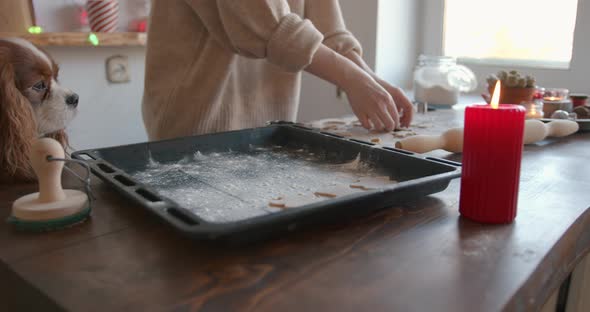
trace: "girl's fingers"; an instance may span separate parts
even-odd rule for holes
[[[371,113],[369,116],[369,118],[373,126],[372,130],[381,131],[384,129],[384,126],[379,116],[375,113]]]
[[[390,131],[400,127],[400,118],[398,110],[395,104],[396,103],[390,103],[392,104],[386,106],[389,115],[390,115],[394,122],[394,128],[390,130]]]
[[[414,107],[413,105],[401,89],[397,88],[393,88],[393,97],[397,107],[403,111],[403,115],[401,119],[401,126],[405,127],[409,127],[412,120],[413,119]]]
[[[389,110],[389,105],[385,104],[386,108],[381,107],[379,114],[380,121],[381,121],[384,126],[384,130],[390,131],[394,130],[397,124],[394,120],[394,117]]]
[[[382,83],[386,89],[393,99],[394,103],[394,107],[387,107],[390,109],[390,113],[396,122],[396,127],[409,127],[410,124],[413,117],[414,109],[412,104],[403,91],[399,88],[391,85],[383,81]],[[403,115],[400,119],[400,112],[403,111]],[[397,119],[393,116],[395,114],[397,115]],[[394,113],[393,108],[396,112]]]
[[[361,114],[357,115],[359,121],[363,127],[364,128],[368,130],[372,129],[371,128],[371,125],[367,116],[365,115],[367,114]]]
[[[404,107],[403,111],[403,115],[400,121],[402,127],[409,127],[413,118],[413,107],[411,106],[409,107]]]
[[[414,107],[410,101],[402,94],[402,95],[403,96],[399,97],[399,101],[398,103],[402,110],[403,108],[403,115],[401,119],[401,125],[404,127],[409,127],[411,122],[413,118],[414,111]]]

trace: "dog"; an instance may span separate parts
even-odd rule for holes
[[[28,160],[30,147],[34,139],[41,137],[50,137],[56,139],[66,148],[67,144],[66,126],[73,120],[77,113],[79,98],[77,94],[59,84],[58,79],[59,67],[48,53],[28,41],[18,38],[0,38],[0,182],[13,181],[27,181],[36,180]]]

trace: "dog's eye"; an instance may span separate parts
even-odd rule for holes
[[[33,85],[32,89],[38,92],[45,91],[47,88],[47,86],[45,82],[43,81],[41,81]]]

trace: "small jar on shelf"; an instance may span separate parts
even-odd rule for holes
[[[531,101],[527,101],[520,104],[525,107],[526,111],[525,115],[527,119],[540,119],[544,117],[543,106],[543,97],[545,92],[545,88],[541,87],[536,87]]]
[[[527,119],[540,119],[544,117],[543,105],[543,101],[538,99],[535,99],[531,101],[523,102],[521,105],[525,107],[526,112],[525,115]]]
[[[128,28],[130,32],[147,32],[148,26],[148,21],[151,8],[151,4],[150,0],[129,0],[130,12],[134,12],[129,16],[130,20]]]
[[[569,90],[564,88],[546,88],[543,97],[543,109],[544,113],[548,118],[552,116],[555,111],[562,110],[571,113],[573,109],[572,101],[569,98]]]

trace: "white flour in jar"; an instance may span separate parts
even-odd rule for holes
[[[457,90],[451,90],[439,85],[430,85],[422,84],[418,81],[415,81],[414,85],[415,93],[414,97],[417,102],[419,102],[437,105],[453,105],[458,103],[459,93],[461,93]]]

